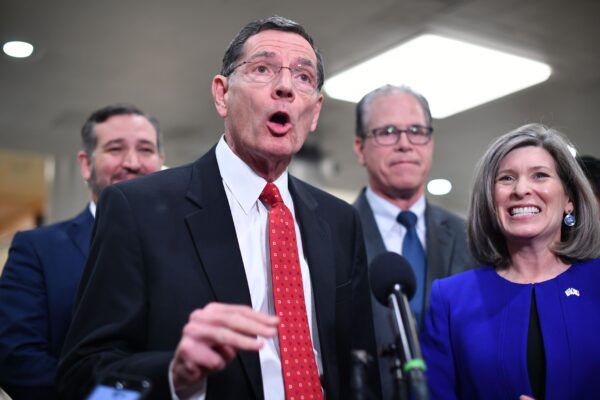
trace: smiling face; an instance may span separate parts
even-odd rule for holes
[[[573,211],[573,204],[566,194],[556,168],[554,160],[550,154],[541,147],[527,146],[510,151],[501,161],[496,176],[494,190],[494,201],[500,227],[510,248],[512,244],[533,244],[538,243],[549,248],[555,243],[560,241],[562,221],[564,213],[568,211]]]
[[[78,155],[82,175],[92,190],[92,199],[96,202],[102,190],[109,185],[160,170],[163,164],[164,156],[159,153],[157,146],[157,134],[153,125],[143,116],[130,114],[112,116],[104,122],[95,125],[94,130],[97,140],[96,147],[91,157],[85,151],[80,151]]]
[[[359,163],[367,168],[369,183],[373,191],[383,197],[392,201],[397,198],[409,199],[411,203],[415,201],[423,194],[426,181],[431,167],[434,143],[433,138],[425,145],[415,145],[410,143],[405,133],[402,133],[398,143],[392,146],[386,146],[378,145],[370,134],[365,138],[356,138],[354,148]],[[428,126],[426,115],[419,102],[413,95],[401,92],[382,95],[371,100],[367,107],[365,118],[365,132],[369,132],[374,128],[392,125],[404,129],[411,125]]]
[[[309,65],[316,66],[316,55],[309,43],[298,34],[273,30],[267,30],[250,37],[244,45],[244,51],[238,62],[251,60],[264,59],[272,64],[285,67],[280,70],[271,82],[265,83],[251,81],[244,76],[247,64],[237,68],[229,78],[218,74],[213,80],[213,95],[217,111],[225,121],[225,139],[232,150],[257,173],[268,180],[276,179],[285,169],[289,163],[293,154],[299,151],[309,133],[316,129],[323,98],[318,90],[308,93],[298,89],[298,83],[293,81],[292,71],[288,68],[300,65]]]

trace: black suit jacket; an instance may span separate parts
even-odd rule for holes
[[[106,188],[101,196],[90,254],[78,296],[78,302],[59,368],[59,390],[65,398],[78,398],[100,374],[119,373],[144,376],[153,380],[154,388],[151,398],[168,399],[168,368],[183,327],[192,311],[213,302],[252,305],[234,225],[213,149],[195,163]],[[323,384],[328,399],[347,399],[351,349],[365,349],[374,354],[375,346],[365,253],[358,214],[349,205],[290,176],[289,184],[302,237],[304,250],[310,270],[324,373]],[[224,371],[210,376],[207,382],[207,399],[261,399],[263,392],[258,352],[242,352]],[[371,379],[378,382],[376,370]]]
[[[469,252],[466,240],[466,229],[464,220],[442,208],[427,203],[425,211],[427,271],[426,280],[425,309],[429,309],[429,301],[431,285],[434,280],[449,276],[475,266],[475,262]],[[362,223],[365,240],[368,261],[371,262],[374,257],[383,252],[387,251],[374,217],[373,212],[363,189],[354,204],[359,213]],[[377,345],[379,350],[394,342],[393,329],[393,322],[391,311],[382,305],[373,297],[373,312]],[[383,399],[389,399],[393,398],[393,385],[392,377],[389,371],[393,365],[391,359],[381,358],[379,363],[382,382]]]

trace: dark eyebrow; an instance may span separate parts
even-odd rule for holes
[[[115,145],[126,145],[126,143],[125,139],[114,139],[107,142],[103,145],[103,148],[110,147],[108,146]],[[136,140],[135,146],[144,145],[150,145],[156,148],[156,144],[150,140],[145,139],[141,139],[137,141]]]
[[[151,145],[152,147],[156,147],[156,143],[153,142],[153,141],[145,139],[141,139],[136,142],[136,146],[139,145]]]
[[[102,147],[104,148],[108,147],[112,145],[121,145],[125,144],[125,140],[123,139],[114,139],[105,143]]]
[[[254,54],[247,59],[247,61],[252,61],[258,58],[275,58],[277,55],[277,53],[271,51],[265,50]],[[307,58],[303,57],[297,57],[291,64],[310,66],[314,67],[314,65],[313,61]]]
[[[295,64],[299,64],[307,66],[311,66],[314,67],[314,62],[313,64],[312,60],[303,57],[299,57],[295,60]]]

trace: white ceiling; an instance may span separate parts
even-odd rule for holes
[[[209,90],[211,79],[219,70],[221,58],[229,42],[241,27],[251,19],[278,14],[301,22],[314,37],[325,58],[326,75],[330,75],[419,33],[428,32],[440,33],[544,61],[553,67],[553,75],[543,84],[434,123],[436,146],[432,178],[449,178],[455,186],[452,194],[431,200],[465,214],[474,164],[492,138],[526,122],[542,122],[562,129],[583,153],[600,156],[599,140],[596,131],[600,123],[600,50],[597,41],[600,36],[600,0],[373,0],[369,1],[325,0],[284,1],[280,0],[177,0],[169,1],[121,0],[90,1],[80,0],[35,1],[31,0],[0,0],[0,42],[16,39],[31,41],[37,47],[33,58],[18,60],[0,54],[0,148],[28,151],[60,157],[75,153],[79,145],[79,128],[92,110],[117,100],[130,102],[157,116],[164,130],[168,165],[172,166],[194,160],[214,143],[222,129],[222,123],[214,110]],[[326,98],[317,133],[310,138],[309,145],[317,148],[329,161],[328,166],[337,165],[337,174],[315,178],[319,185],[356,192],[365,183],[366,175],[356,163],[352,151],[354,105]]]

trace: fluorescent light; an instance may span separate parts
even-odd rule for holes
[[[433,117],[444,118],[542,82],[548,79],[552,69],[546,64],[484,47],[432,34],[425,34],[394,48],[328,79],[324,86],[326,93],[333,98],[357,103],[368,92],[385,84],[406,85],[421,93],[428,99]]]
[[[32,54],[34,49],[32,45],[26,42],[18,41],[12,41],[10,42],[6,42],[3,46],[3,51],[9,56],[17,58],[24,58],[28,57]]]
[[[428,192],[434,195],[444,195],[448,194],[451,190],[452,186],[451,182],[445,179],[435,179],[428,182],[427,187]]]

